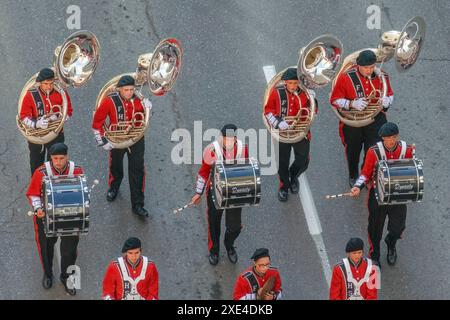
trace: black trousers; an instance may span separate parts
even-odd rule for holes
[[[387,122],[386,115],[381,111],[375,118],[375,122],[363,127],[352,127],[341,123],[341,136],[345,149],[349,173],[349,177],[356,179],[359,175],[359,163],[361,150],[364,146],[364,154],[366,154],[369,148],[381,140],[378,134],[380,127]]]
[[[279,142],[279,166],[278,171],[280,182],[280,189],[283,189],[287,191],[290,186],[290,178],[295,179],[299,177],[303,172],[307,170],[309,162],[310,141],[305,138],[300,141],[296,143],[291,144]],[[291,166],[289,166],[290,163],[291,149],[293,149],[295,158]]]
[[[241,216],[242,208],[223,209],[217,210],[212,199],[211,190],[207,194],[207,207],[208,229],[208,248],[210,252],[218,254],[220,250],[220,242],[221,224],[223,212],[225,211],[225,222],[226,228],[224,242],[225,247],[227,251],[233,248],[235,240],[237,239],[242,229]]]
[[[402,234],[405,229],[406,225],[405,226],[407,211],[407,207],[405,204],[393,205],[378,205],[375,195],[374,187],[369,192],[368,206],[369,212],[368,235],[370,243],[370,258],[379,260],[380,254],[380,242],[381,240],[386,217],[388,215],[388,224],[387,228],[388,232],[386,239],[390,247],[394,247],[398,239],[400,239]]]
[[[109,187],[118,190],[124,176],[123,163],[124,155],[127,154],[128,160],[128,173],[132,207],[139,205],[144,206],[145,174],[144,158],[145,148],[145,140],[143,138],[127,149],[114,149],[110,151],[110,161],[109,165],[110,169],[109,178]]]
[[[34,217],[35,236],[38,250],[44,272],[47,276],[51,277],[53,274],[53,266],[54,246],[58,239],[58,237],[46,237],[44,230],[44,224],[45,218],[40,219],[35,216]],[[75,265],[77,257],[77,248],[79,240],[79,236],[65,236],[61,238],[60,248],[61,258],[61,278],[66,279],[69,277],[67,270],[69,266]]]
[[[49,148],[55,143],[64,142],[64,133],[60,132],[58,136],[53,140],[45,145],[35,144],[28,142],[29,151],[30,159],[30,163],[31,175],[33,175],[34,171],[39,167],[46,161],[50,161],[50,156],[48,153]]]

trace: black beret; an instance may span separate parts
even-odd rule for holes
[[[256,261],[261,258],[265,257],[269,257],[270,259],[269,250],[266,248],[258,248],[260,249],[256,249],[256,250],[252,256],[251,259],[254,259],[252,260]]]
[[[39,73],[36,79],[36,82],[41,82],[45,80],[50,80],[55,78],[55,75],[53,70],[49,68],[43,68]]]
[[[398,126],[394,123],[390,122],[386,122],[388,123],[383,124],[379,130],[378,134],[379,134],[380,137],[386,137],[395,135],[399,134],[399,130]]]
[[[364,246],[364,243],[362,239],[358,238],[351,238],[348,242],[345,249],[347,253],[356,251],[363,250]]]
[[[55,155],[67,155],[68,151],[68,148],[66,144],[62,143],[55,143],[50,147],[48,153],[49,151],[50,156]]]
[[[283,74],[281,78],[281,80],[298,80],[297,72],[297,68],[288,68]]]
[[[359,55],[356,60],[357,65],[362,66],[368,66],[372,65],[376,63],[376,54],[371,50],[364,50],[360,52]]]
[[[124,244],[122,249],[122,253],[124,253],[128,251],[129,250],[140,248],[141,248],[141,240],[135,237],[130,237],[132,238],[127,239]]]
[[[222,136],[233,137],[235,136],[235,133],[237,129],[237,126],[233,124],[227,124],[223,126],[221,130]]]
[[[132,76],[128,75],[125,75],[120,78],[116,87],[130,86],[134,86],[135,84],[135,80]]]

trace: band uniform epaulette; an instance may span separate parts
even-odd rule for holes
[[[47,175],[45,174],[47,173],[45,165],[41,165],[37,170],[39,170],[43,175]]]

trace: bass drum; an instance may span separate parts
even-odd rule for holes
[[[409,203],[414,202],[421,202],[423,197],[424,189],[423,164],[422,160],[416,159],[399,159],[397,160],[382,160],[378,162],[376,167],[375,188],[375,194],[378,204],[383,205],[392,205]]]
[[[253,158],[239,160],[234,160],[230,163],[219,160],[215,162],[212,179],[212,199],[217,209],[238,208],[250,206],[256,206],[260,203],[261,197],[261,188],[260,169],[258,161]]]
[[[44,177],[43,182],[43,201],[46,214],[45,216],[44,231],[47,237],[68,236],[84,235],[88,233],[89,227],[89,210],[90,202],[89,191],[86,179],[83,175],[78,176],[66,176]]]

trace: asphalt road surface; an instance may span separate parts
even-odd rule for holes
[[[250,265],[250,256],[257,247],[269,247],[273,264],[280,268],[285,299],[328,299],[326,260],[332,265],[344,256],[345,244],[350,237],[358,236],[366,240],[367,212],[365,205],[366,190],[360,199],[325,200],[325,194],[339,193],[348,189],[347,174],[343,149],[338,136],[338,122],[328,103],[329,87],[317,91],[319,115],[312,129],[311,163],[307,175],[322,230],[318,237],[311,237],[300,197],[293,195],[286,204],[278,202],[276,195],[278,180],[276,175],[264,176],[261,206],[243,209],[243,231],[236,243],[240,261],[235,265],[229,263],[222,243],[220,264],[213,268],[208,262],[205,202],[199,207],[174,215],[171,210],[188,202],[193,193],[198,164],[173,165],[170,155],[177,141],[171,141],[172,132],[179,127],[194,132],[194,121],[202,121],[203,130],[221,127],[224,123],[233,122],[243,129],[264,129],[261,117],[262,99],[267,84],[262,67],[272,65],[279,71],[297,63],[299,49],[315,37],[325,33],[333,33],[344,43],[344,55],[366,47],[376,47],[381,31],[367,28],[367,7],[372,4],[381,6],[381,30],[400,30],[406,21],[417,15],[424,16],[428,28],[424,48],[418,61],[409,73],[397,74],[392,62],[386,64],[395,94],[395,102],[387,117],[399,124],[402,138],[417,145],[417,154],[425,163],[425,196],[422,203],[408,206],[407,228],[404,238],[398,245],[399,261],[394,268],[385,263],[385,247],[382,242],[382,285],[379,299],[450,299],[450,282],[448,267],[450,260],[450,201],[448,196],[450,165],[448,160],[450,114],[448,92],[450,6],[448,1],[258,1],[254,0],[228,1],[41,1],[38,5],[32,1],[10,1],[0,0],[0,95],[2,99],[0,150],[0,299],[70,299],[59,282],[48,292],[41,287],[42,271],[37,253],[32,220],[25,214],[29,209],[24,193],[29,182],[28,148],[15,123],[18,96],[29,76],[52,63],[53,51],[72,31],[66,25],[68,5],[78,5],[81,10],[81,28],[94,32],[101,42],[101,62],[92,80],[82,89],[69,89],[75,113],[65,130],[71,158],[84,167],[89,180],[100,179],[100,184],[92,193],[90,233],[81,238],[77,263],[81,270],[81,288],[74,299],[100,299],[103,276],[109,261],[119,256],[122,243],[129,235],[142,238],[144,253],[154,260],[160,272],[160,299],[231,299],[236,276]],[[165,96],[152,98],[155,113],[146,136],[146,208],[151,212],[149,220],[142,221],[131,213],[128,179],[124,179],[118,198],[112,203],[106,202],[107,176],[107,153],[97,147],[90,128],[95,100],[102,86],[116,74],[134,71],[138,55],[153,50],[160,39],[174,37],[182,42],[185,53],[182,72],[172,92]],[[321,236],[323,243],[318,252],[316,244]]]

